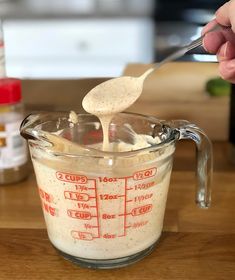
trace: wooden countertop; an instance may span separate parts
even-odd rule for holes
[[[32,173],[27,180],[18,184],[0,187],[0,279],[41,280],[53,280],[60,279],[64,280],[79,279],[85,280],[92,279],[113,279],[131,279],[135,280],[144,279],[181,279],[235,279],[235,224],[234,220],[235,214],[235,166],[228,163],[226,155],[227,143],[223,142],[214,143],[215,167],[211,209],[201,211],[194,203],[194,169],[193,151],[191,143],[185,142],[178,145],[175,159],[164,224],[164,231],[160,242],[152,254],[137,263],[125,268],[104,271],[93,270],[81,268],[63,259],[50,244],[47,236],[39,199],[37,192],[35,177]]]

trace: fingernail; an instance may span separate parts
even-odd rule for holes
[[[204,49],[208,52],[208,51],[205,45],[205,38],[204,36],[202,43]]]
[[[206,45],[206,39],[207,35],[205,35],[203,39],[203,48],[204,48],[206,52],[211,53],[212,53],[208,48]]]
[[[223,57],[227,57],[228,43],[227,41],[224,46],[223,54],[222,55]]]
[[[228,50],[229,42],[226,42],[222,48],[221,47],[221,51],[217,52],[220,54],[218,55],[217,56],[218,60],[220,61],[227,60]]]

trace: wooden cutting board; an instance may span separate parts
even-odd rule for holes
[[[202,128],[212,140],[228,140],[229,111],[229,97],[210,97],[206,92],[205,88],[206,82],[210,79],[218,76],[218,63],[188,62],[173,62],[163,66],[154,72],[146,79],[142,95],[128,111],[156,116],[160,119],[185,119],[196,124]],[[138,76],[145,72],[152,65],[136,64],[130,64],[125,68],[123,75]]]

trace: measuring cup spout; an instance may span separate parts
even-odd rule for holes
[[[23,120],[20,126],[20,132],[21,136],[27,140],[31,140],[30,139],[34,140],[38,139],[38,136],[32,128],[32,124],[38,119],[37,117],[30,114]]]
[[[35,125],[40,121],[40,117],[39,114],[30,114],[23,120],[20,126],[20,132],[21,136],[27,140],[33,140],[40,141],[42,140],[47,143],[51,145],[51,144],[41,131],[35,129]]]

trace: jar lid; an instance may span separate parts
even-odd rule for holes
[[[0,104],[12,104],[21,101],[21,82],[19,79],[11,78],[1,78],[0,81]]]

